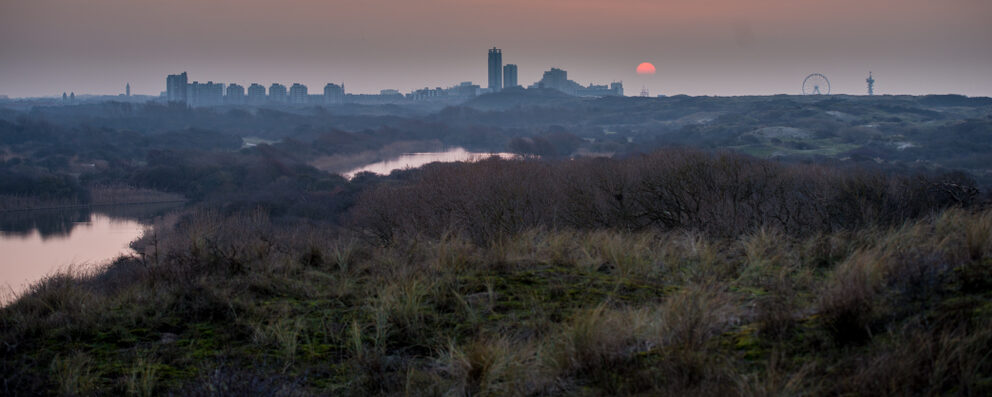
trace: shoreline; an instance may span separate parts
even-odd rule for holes
[[[0,209],[0,214],[20,212],[51,210],[73,209],[99,207],[120,206],[143,205],[155,204],[184,203],[188,200],[162,200],[160,201],[148,201],[136,202],[114,203],[96,203],[46,207],[27,208],[7,209]]]

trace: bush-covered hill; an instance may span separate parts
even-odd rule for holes
[[[0,391],[7,395],[830,395],[985,395],[992,391],[992,218],[978,198],[958,200],[960,179],[928,179],[817,165],[793,166],[731,154],[668,150],[633,159],[544,162],[490,161],[473,164],[438,165],[385,178],[363,188],[357,205],[348,208],[345,228],[286,216],[265,207],[238,210],[207,201],[160,221],[154,232],[133,244],[140,256],[120,258],[102,269],[67,271],[45,278],[0,311]],[[336,205],[317,199],[315,207]]]

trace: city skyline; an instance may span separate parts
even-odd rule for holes
[[[992,3],[976,0],[880,0],[871,2],[800,0],[789,2],[766,0],[743,2],[724,0],[651,2],[643,0],[607,2],[586,0],[494,1],[457,2],[450,0],[435,0],[413,3],[384,1],[342,1],[331,4],[310,0],[290,0],[283,2],[217,0],[157,2],[36,0],[29,2],[4,2],[0,10],[0,96],[57,96],[64,92],[117,95],[129,81],[134,95],[157,95],[162,91],[161,76],[183,70],[195,71],[202,81],[301,83],[315,88],[328,81],[343,82],[355,93],[376,93],[383,89],[411,90],[468,81],[487,86],[487,71],[480,67],[480,49],[496,46],[511,54],[507,60],[519,66],[520,84],[540,80],[542,72],[554,67],[570,70],[578,81],[595,82],[623,81],[632,87],[646,86],[652,93],[702,95],[797,94],[804,76],[817,72],[829,76],[835,93],[864,94],[867,71],[873,71],[878,94],[958,93],[968,95],[992,95],[992,81],[985,76],[992,67],[992,53],[987,44],[992,37]],[[634,70],[640,62],[653,62],[659,70],[652,76],[638,76]]]
[[[287,92],[286,86],[279,83],[273,83],[266,94],[266,88],[256,82],[251,82],[248,91],[242,84],[209,81],[202,83],[197,80],[190,81],[188,72],[166,75],[166,90],[156,100],[174,103],[184,103],[193,107],[228,105],[282,105],[286,104],[301,105],[325,105],[347,103],[391,103],[415,101],[445,101],[449,103],[460,103],[482,94],[496,93],[508,88],[523,88],[517,82],[517,66],[513,64],[502,65],[501,50],[495,47],[489,50],[488,61],[489,86],[484,88],[469,81],[446,87],[426,87],[405,93],[395,89],[382,89],[379,94],[347,93],[343,84],[327,83],[322,93],[309,94],[307,85],[294,82]],[[544,72],[541,79],[527,87],[555,89],[569,95],[584,97],[624,96],[622,82],[613,81],[608,84],[591,83],[584,85],[567,78],[567,71],[556,67]],[[69,100],[63,92],[62,105],[75,104],[75,100]],[[128,83],[126,96],[130,97],[130,87]]]

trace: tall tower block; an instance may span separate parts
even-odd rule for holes
[[[494,47],[488,51],[488,88],[493,92],[498,92],[503,88],[502,81],[503,70],[502,65],[502,59],[501,50]]]
[[[502,83],[504,88],[509,88],[518,86],[517,77],[518,73],[516,64],[506,64],[503,68],[503,79]]]
[[[188,81],[187,72],[182,72],[184,73],[173,75],[167,75],[167,100],[170,102],[179,102],[186,103],[188,96]]]

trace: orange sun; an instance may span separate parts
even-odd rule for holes
[[[643,62],[637,66],[636,70],[637,74],[644,75],[651,75],[655,74],[656,70],[655,66],[648,62]]]

